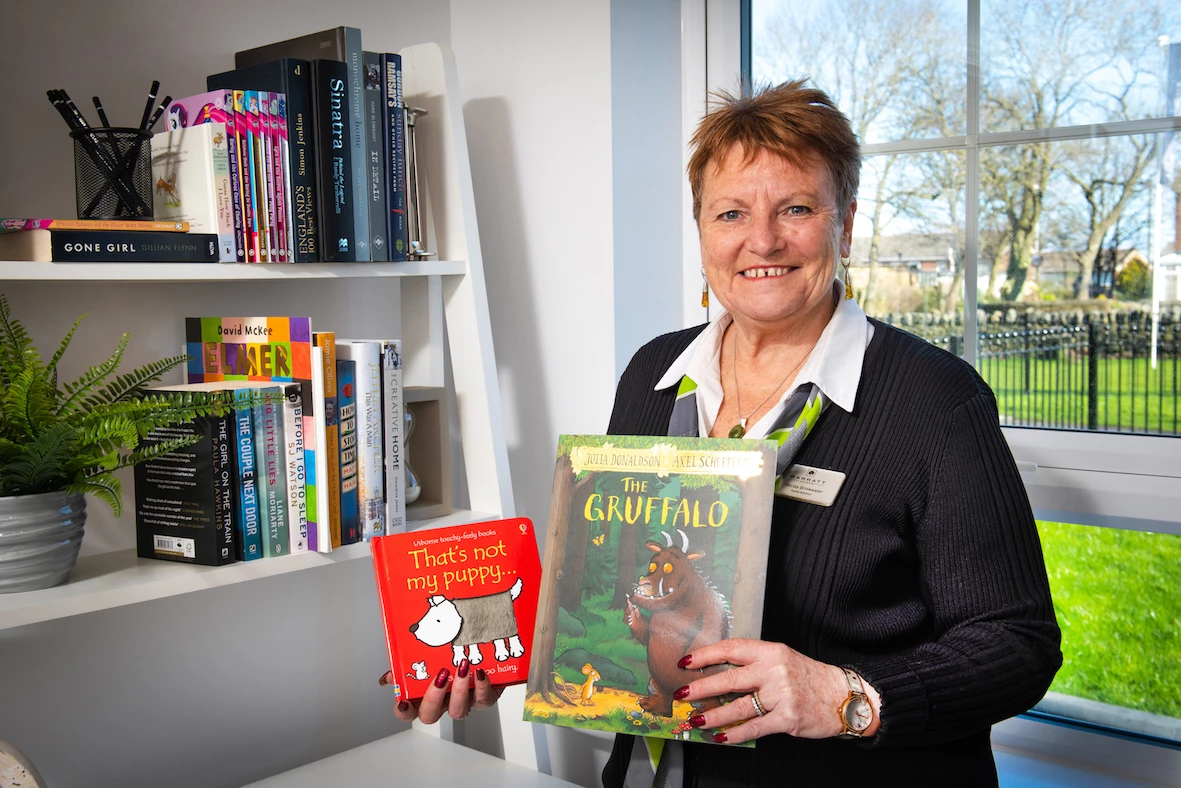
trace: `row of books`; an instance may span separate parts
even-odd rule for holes
[[[362,51],[360,29],[341,27],[236,53],[235,69],[207,77],[207,92],[174,101],[169,110],[169,130],[154,136],[152,156],[155,218],[189,220],[193,232],[217,234],[221,262],[405,261],[408,247],[405,110],[403,105],[401,56]]]
[[[333,332],[313,332],[307,317],[204,318],[186,318],[186,351],[190,357],[185,384],[158,387],[151,392],[231,391],[236,406],[233,411],[201,417],[188,424],[159,428],[145,437],[144,447],[196,435],[197,443],[135,467],[135,502],[138,556],[216,565],[309,551],[328,552],[341,546],[405,530],[404,414],[400,340],[339,340]]]

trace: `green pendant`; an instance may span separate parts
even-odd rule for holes
[[[735,424],[729,432],[728,437],[732,439],[738,439],[743,437],[745,433],[745,428],[740,422],[739,424]]]

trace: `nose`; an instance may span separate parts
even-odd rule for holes
[[[416,623],[409,627],[409,630],[412,634],[415,633],[418,628],[419,625]]]
[[[752,214],[747,241],[748,249],[753,253],[764,258],[770,257],[781,249],[784,241],[776,216],[773,212],[760,212]]]

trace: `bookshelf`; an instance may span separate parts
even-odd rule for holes
[[[393,696],[375,682],[387,666],[367,545],[353,545],[329,554],[304,554],[220,567],[199,567],[136,559],[133,518],[111,519],[102,504],[90,501],[82,556],[70,582],[57,588],[0,597],[0,638],[6,663],[0,673],[0,731],[31,757],[50,783],[97,786],[243,784],[408,729],[392,715]],[[437,44],[403,48],[405,96],[430,114],[419,123],[420,168],[427,180],[426,234],[441,259],[417,262],[285,265],[0,263],[0,286],[41,345],[57,341],[61,328],[89,309],[97,315],[82,326],[104,337],[92,348],[82,333],[69,353],[91,361],[125,329],[144,342],[124,366],[179,352],[185,316],[223,314],[311,314],[314,327],[346,336],[390,336],[404,339],[405,384],[447,387],[453,436],[451,453],[465,492],[449,516],[410,522],[414,530],[513,516],[514,506],[462,109],[453,56]],[[189,739],[196,736],[206,756],[195,760]],[[131,509],[131,489],[125,482],[125,501]]]

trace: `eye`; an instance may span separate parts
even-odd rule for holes
[[[727,222],[737,221],[741,217],[741,213],[737,210],[734,209],[721,213],[718,218],[722,221]]]
[[[649,573],[653,573],[657,570],[657,566],[655,562],[649,564],[648,571]]]
[[[804,205],[794,205],[787,208],[787,213],[792,216],[803,216],[811,214],[813,210],[809,207]]]
[[[670,563],[665,563],[662,568],[665,574],[673,572],[673,565]]]

